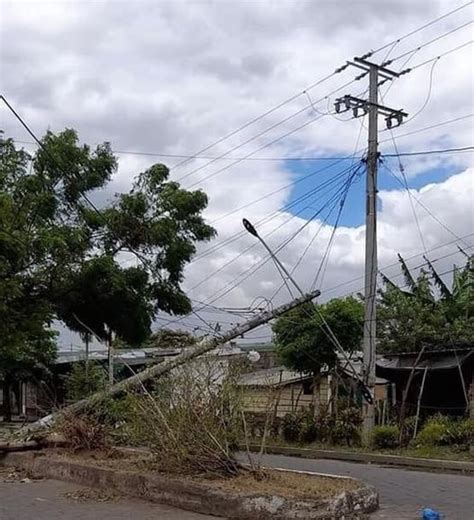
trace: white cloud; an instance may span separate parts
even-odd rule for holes
[[[462,5],[463,1],[310,1],[251,2],[67,2],[1,2],[0,7],[1,27],[0,46],[2,91],[39,135],[49,128],[57,132],[66,126],[76,128],[85,142],[111,141],[114,149],[186,154],[199,150],[322,77],[352,57],[385,44],[449,10]],[[473,118],[403,137],[403,134],[472,112],[473,77],[466,65],[472,61],[472,46],[440,59],[433,71],[433,85],[429,88],[430,64],[399,78],[384,96],[386,105],[404,109],[413,116],[424,104],[430,91],[429,102],[415,118],[394,131],[400,151],[472,145]],[[206,216],[217,223],[220,242],[241,229],[240,218],[249,213],[256,220],[275,212],[289,200],[292,176],[286,163],[242,161],[206,181],[201,180],[232,162],[198,159],[172,170],[173,178],[180,178],[199,166],[203,168],[183,181],[185,187],[197,182],[211,197]],[[472,230],[472,179],[467,171],[472,154],[404,158],[407,177],[422,176],[439,167],[452,172],[454,177],[414,194],[459,236]],[[359,123],[327,116],[260,152],[256,156],[315,155],[347,154],[365,146],[365,128],[358,143]],[[409,199],[403,190],[379,193],[382,206],[379,227],[380,264],[393,262],[396,251],[411,255],[422,250]],[[240,146],[229,156],[242,157],[316,116],[310,109],[244,145],[238,146],[308,105],[307,96],[302,96],[204,153],[213,157]],[[323,284],[328,288],[362,273],[364,235],[362,226],[338,230]],[[376,55],[373,59],[393,58],[472,19],[473,9],[468,7]],[[267,264],[217,305],[247,305],[259,294],[269,295],[280,283],[273,265]],[[247,235],[188,267],[188,288],[253,243]],[[324,98],[353,77],[356,71],[349,69],[310,90],[319,111],[326,111],[337,95],[361,93],[366,87],[364,79]],[[257,245],[191,294],[195,299],[206,299],[263,254]],[[128,188],[134,175],[155,160],[149,157],[120,155],[120,171],[108,193],[99,195],[103,199]],[[420,63],[472,39],[471,25],[413,54],[406,67]],[[303,285],[312,279],[332,228],[324,226],[296,274]],[[427,249],[452,239],[451,235],[415,203]],[[281,254],[288,267],[293,266],[320,224],[314,221]],[[0,107],[0,126],[8,134],[23,140],[29,138],[4,107]],[[271,245],[279,244],[303,223],[297,216],[270,237]],[[221,216],[278,189],[277,194],[227,218]],[[389,132],[380,132],[381,151],[394,151]],[[267,232],[290,216],[280,211],[262,230]],[[395,62],[392,67],[399,70],[405,59]],[[164,161],[172,165],[180,160]]]

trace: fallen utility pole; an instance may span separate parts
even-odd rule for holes
[[[263,312],[248,321],[238,325],[221,335],[205,340],[196,347],[163,362],[152,366],[122,381],[112,385],[104,391],[100,391],[65,408],[59,412],[48,416],[24,429],[28,432],[39,430],[52,424],[57,416],[63,413],[79,413],[94,406],[106,397],[113,397],[132,390],[140,386],[148,380],[161,376],[186,363],[244,334],[300,305],[312,300],[320,295],[320,290],[315,290],[277,308]]]

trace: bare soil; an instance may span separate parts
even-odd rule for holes
[[[265,470],[266,478],[257,480],[252,474],[244,474],[231,478],[212,481],[213,485],[222,489],[247,494],[253,494],[255,493],[277,495],[292,498],[310,498],[314,500],[328,498],[336,496],[344,491],[357,489],[361,485],[351,479],[338,479],[327,477],[312,476],[312,475],[269,470]],[[208,483],[211,479],[206,479]]]

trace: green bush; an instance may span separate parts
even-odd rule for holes
[[[360,438],[360,427],[362,420],[359,408],[349,407],[340,412],[337,419],[334,420],[333,424],[329,423],[324,426],[328,429],[329,441],[335,444],[341,444],[345,443],[349,446],[359,442]]]
[[[300,431],[299,440],[303,443],[310,443],[315,442],[318,438],[318,427],[316,421],[314,417],[314,412],[311,410],[309,410],[303,414],[300,425]]]
[[[463,446],[469,446],[474,439],[474,419],[465,419],[463,420],[453,421],[448,427],[446,434],[445,441],[448,445]]]
[[[433,418],[426,421],[426,422],[416,437],[416,444],[429,447],[446,445],[447,433],[449,426],[449,422],[444,419]]]
[[[283,416],[281,428],[282,434],[284,440],[290,442],[295,442],[299,441],[302,421],[302,415],[296,412],[292,412]]]
[[[94,361],[90,361],[86,371],[86,363],[82,361],[73,365],[71,372],[67,378],[66,383],[66,395],[68,400],[76,401],[86,397],[96,392],[105,388],[106,380],[106,375],[102,366],[98,363]]]
[[[359,410],[355,408],[347,408],[340,412],[337,419],[329,413],[323,412],[315,417],[313,408],[302,411],[289,413],[281,420],[281,431],[283,439],[289,442],[311,443],[317,441],[329,443],[351,445],[359,441],[360,435],[359,430],[361,422],[361,418]]]
[[[406,446],[412,442],[415,430],[416,420],[416,416],[410,416],[405,419],[403,424],[402,433],[402,439],[401,441],[403,446]],[[418,425],[421,423],[419,421]]]
[[[394,448],[398,446],[399,442],[400,431],[398,426],[392,425],[385,425],[383,426],[376,426],[373,431],[372,436],[372,443],[373,447],[381,449]]]
[[[454,419],[446,416],[436,415],[426,421],[416,438],[416,444],[423,446],[450,446],[467,447],[474,438],[474,420],[470,419]]]

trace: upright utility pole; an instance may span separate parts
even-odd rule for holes
[[[114,384],[114,352],[113,337],[113,333],[110,329],[109,331],[108,344],[108,381],[110,387]]]
[[[370,393],[374,399],[376,376],[375,372],[376,350],[376,303],[378,267],[377,258],[377,187],[378,147],[378,114],[384,114],[388,128],[401,124],[407,113],[383,106],[378,103],[378,89],[380,76],[386,81],[399,77],[399,73],[390,70],[383,66],[372,63],[362,58],[355,58],[353,62],[348,63],[364,71],[359,78],[369,75],[369,98],[366,100],[348,95],[336,100],[335,105],[336,112],[343,112],[352,109],[355,118],[368,114],[368,140],[366,188],[366,224],[364,300],[365,306],[363,340],[363,365],[361,371],[361,375]],[[370,434],[375,424],[374,400],[364,400],[363,405],[363,439],[366,444],[369,440]]]

